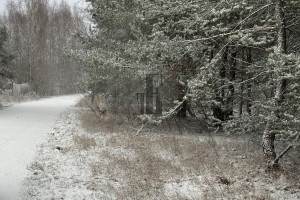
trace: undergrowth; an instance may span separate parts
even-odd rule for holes
[[[105,178],[105,182],[92,179],[93,189],[105,191],[112,199],[286,199],[287,195],[291,195],[287,198],[300,198],[300,184],[288,165],[283,165],[279,171],[267,171],[259,146],[250,140],[229,138],[222,135],[215,136],[207,133],[197,134],[180,134],[172,129],[146,129],[137,134],[138,127],[128,123],[120,117],[116,118],[110,115],[99,117],[91,109],[85,109],[78,115],[82,125],[90,134],[101,133],[101,139],[96,137],[92,145],[99,144],[99,159],[89,164],[93,176]]]

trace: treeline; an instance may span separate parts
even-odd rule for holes
[[[234,0],[224,1],[213,0],[209,1],[198,0],[194,1],[145,1],[129,0],[121,1],[87,0],[91,5],[89,11],[93,19],[93,26],[88,35],[78,35],[86,50],[85,52],[73,52],[74,56],[82,63],[88,75],[85,86],[93,91],[107,94],[107,101],[115,111],[125,104],[124,113],[130,112],[137,92],[145,91],[144,84],[145,74],[162,74],[161,92],[165,111],[158,121],[172,116],[185,117],[189,115],[200,117],[205,120],[207,126],[221,127],[226,131],[241,134],[255,133],[263,135],[262,139],[264,152],[268,159],[270,166],[276,165],[281,155],[276,155],[274,145],[275,138],[291,140],[299,138],[300,84],[300,61],[299,57],[300,49],[299,35],[300,21],[300,2],[295,0],[241,1]],[[300,144],[295,142],[291,146]]]
[[[13,77],[14,82],[21,83],[27,83],[31,85],[32,90],[42,95],[47,95],[68,93],[77,91],[75,84],[79,81],[79,73],[75,62],[65,55],[67,50],[80,48],[79,44],[73,36],[74,32],[84,31],[85,27],[82,15],[77,8],[71,8],[68,4],[63,1],[58,4],[49,4],[49,1],[43,0],[20,0],[16,1],[10,1],[7,3],[6,12],[1,20],[1,26],[6,28],[7,36],[6,46],[9,51],[14,57],[9,66],[10,73]]]
[[[2,79],[8,78],[12,78],[12,74],[10,70],[9,70],[11,62],[14,58],[14,57],[8,49],[7,44],[8,36],[7,29],[4,27],[0,27],[0,85],[4,85],[5,84],[5,80]]]

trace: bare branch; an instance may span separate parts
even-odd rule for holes
[[[288,145],[284,151],[282,152],[274,159],[273,164],[273,165],[277,163],[278,163],[279,159],[283,157],[283,155],[287,153],[294,145],[295,147],[295,144],[294,143],[298,141],[300,136],[300,134],[299,134],[292,143]]]

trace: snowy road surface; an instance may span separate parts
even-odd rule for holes
[[[22,179],[26,176],[26,171],[27,167],[33,159],[35,154],[36,146],[41,142],[53,123],[60,113],[70,106],[74,105],[80,97],[80,95],[71,95],[67,96],[61,96],[44,99],[37,101],[18,104],[1,111],[0,112],[0,189],[0,200],[16,200]]]

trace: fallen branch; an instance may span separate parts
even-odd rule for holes
[[[143,115],[139,116],[139,117],[143,123],[148,124],[160,124],[165,120],[169,119],[170,118],[179,111],[183,104],[184,103],[187,101],[187,97],[186,96],[182,99],[184,100],[180,102],[179,101],[177,105],[167,112],[163,113],[163,115],[155,119],[154,119],[149,115]]]
[[[295,143],[299,140],[300,134],[294,139],[294,141],[287,146],[285,150],[278,155],[273,161],[272,164],[273,166],[277,164],[280,158],[284,157],[282,156],[284,155],[294,146],[295,146],[294,142]]]
[[[142,130],[143,129],[145,124],[143,123],[140,129],[138,129],[136,135],[140,135],[139,134]]]

